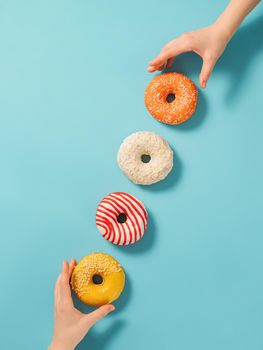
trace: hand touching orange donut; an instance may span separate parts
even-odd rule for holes
[[[172,65],[174,57],[186,52],[193,51],[203,58],[203,63],[199,79],[200,85],[204,89],[217,61],[224,51],[226,46],[236,31],[243,20],[248,14],[259,2],[259,0],[249,0],[245,1],[241,0],[231,0],[228,6],[215,23],[208,27],[196,30],[182,35],[167,43],[163,48],[158,56],[149,63],[148,71],[152,72],[166,68],[170,68]]]
[[[150,67],[148,69],[149,72],[153,72],[157,70],[161,70],[165,67],[169,69],[172,65],[174,57],[188,51],[193,51],[203,58],[203,63],[199,79],[201,87],[205,88],[207,81],[209,78],[216,62],[223,52],[227,43],[226,37],[221,32],[217,30],[216,26],[212,26],[207,28],[203,28],[189,33],[184,34],[165,45],[157,57],[149,63]]]

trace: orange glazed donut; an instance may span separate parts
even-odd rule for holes
[[[168,124],[181,124],[191,117],[196,108],[198,95],[197,89],[192,81],[184,75],[174,72],[167,73],[154,77],[146,89],[144,98],[147,109],[158,121]]]

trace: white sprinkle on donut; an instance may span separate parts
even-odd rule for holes
[[[119,149],[117,157],[117,161],[120,168],[128,178],[136,184],[149,185],[162,180],[167,176],[172,169],[173,165],[173,152],[168,143],[159,135],[153,132],[145,131],[140,131],[130,135],[124,140]]]

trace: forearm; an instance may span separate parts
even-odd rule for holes
[[[68,346],[61,346],[56,344],[52,344],[52,342],[48,348],[48,350],[74,350],[74,347]]]
[[[230,40],[246,16],[256,7],[260,0],[231,0],[228,5],[224,11],[219,17],[215,23],[222,31],[227,36],[228,40]]]
[[[52,340],[51,344],[49,345],[48,350],[74,350],[75,348],[75,346],[74,346],[68,342],[64,342]]]

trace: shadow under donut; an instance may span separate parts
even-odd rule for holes
[[[114,304],[116,308],[114,312],[107,317],[110,317],[115,314],[121,312],[129,302],[131,298],[132,292],[132,287],[129,276],[126,270],[124,268],[125,276],[125,287],[119,298],[115,301],[112,303]],[[83,303],[78,299],[73,291],[72,292],[72,296],[74,304],[74,305],[77,309],[83,313],[87,314],[95,310],[97,307],[90,306]]]
[[[132,295],[132,286],[131,281],[129,275],[125,269],[124,267],[125,277],[125,287],[121,295],[113,304],[114,304],[116,308],[114,312],[114,314],[121,312],[127,306],[131,299]]]
[[[256,74],[253,70],[253,62],[257,60],[258,55],[262,54],[263,46],[263,38],[262,34],[263,22],[263,14],[250,22],[244,24],[231,40],[224,53],[219,60],[215,68],[214,73],[215,74],[225,75],[228,82],[228,86],[225,90],[225,101],[227,105],[235,104],[239,103],[240,94],[242,94],[242,98],[244,98],[242,91],[243,86],[246,84],[246,80],[249,74]]]
[[[153,216],[147,207],[148,217],[148,222],[147,229],[142,239],[133,244],[129,245],[121,246],[115,245],[114,247],[117,249],[121,250],[122,252],[135,255],[145,253],[152,248],[155,243],[156,239],[156,227]]]
[[[154,192],[162,192],[170,189],[174,187],[178,184],[180,180],[182,175],[183,167],[181,159],[170,145],[173,151],[174,165],[172,170],[171,171],[165,179],[161,181],[151,185],[141,186],[142,189],[147,191]]]
[[[109,345],[109,344],[120,332],[126,325],[127,321],[123,320],[119,319],[121,320],[114,320],[110,326],[103,332],[98,332],[95,327],[91,329],[88,334],[77,347],[76,349],[79,350],[104,350],[108,349]]]
[[[90,349],[103,350],[108,348],[108,345],[126,325],[128,321],[119,319],[120,320],[112,320],[111,324],[106,331],[102,332],[98,332],[95,327],[91,329],[88,334],[77,347],[78,350],[85,350]],[[125,287],[120,297],[113,303],[116,308],[114,312],[109,314],[106,318],[113,318],[117,314],[123,310],[128,304],[132,294],[132,287],[128,273],[125,270]],[[72,295],[75,307],[80,311],[87,314],[95,310],[96,307],[89,306],[83,303],[77,298],[72,291]]]
[[[173,125],[172,127],[176,128],[178,130],[186,131],[190,131],[195,129],[205,122],[205,120],[208,113],[208,105],[203,92],[199,88],[198,93],[198,100],[196,110],[192,117],[183,123],[178,125]]]

